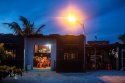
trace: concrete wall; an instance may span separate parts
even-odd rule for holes
[[[27,69],[28,64],[30,67],[31,65],[31,69],[33,69],[33,63],[34,49],[34,45],[36,44],[40,45],[51,44],[51,70],[55,69],[54,68],[54,62],[56,59],[56,40],[49,38],[25,38],[24,43],[24,60],[25,58],[24,64],[24,66],[25,64],[24,69]]]

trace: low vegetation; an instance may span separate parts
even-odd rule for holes
[[[13,77],[16,75],[18,75],[22,76],[23,70],[19,68],[17,68],[14,66],[12,67],[4,65],[5,66],[0,66],[0,80],[8,76]]]
[[[22,74],[23,70],[19,68],[16,68],[16,66],[11,66],[3,65],[2,63],[6,60],[12,56],[12,53],[4,49],[4,44],[2,43],[0,43],[0,80],[8,76],[13,77],[16,75],[21,75],[22,77]]]

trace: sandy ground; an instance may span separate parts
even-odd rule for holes
[[[50,71],[48,71],[44,72],[41,71],[37,72],[25,72],[21,78],[21,76],[17,76],[17,78],[16,79],[11,77],[8,77],[4,79],[1,81],[0,82],[1,83],[125,83],[125,71],[96,71],[92,72],[80,73],[58,73]]]

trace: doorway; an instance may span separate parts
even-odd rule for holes
[[[40,45],[36,44],[35,46],[34,44],[34,50],[33,63],[33,69],[42,70],[50,70],[51,68],[50,64],[51,66],[51,45],[49,44]]]

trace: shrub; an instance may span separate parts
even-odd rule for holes
[[[17,68],[14,66],[12,67],[8,66],[4,65],[6,66],[0,66],[0,80],[8,76],[9,74],[10,77],[14,77],[16,75],[21,75],[22,77],[23,70],[19,68]]]

